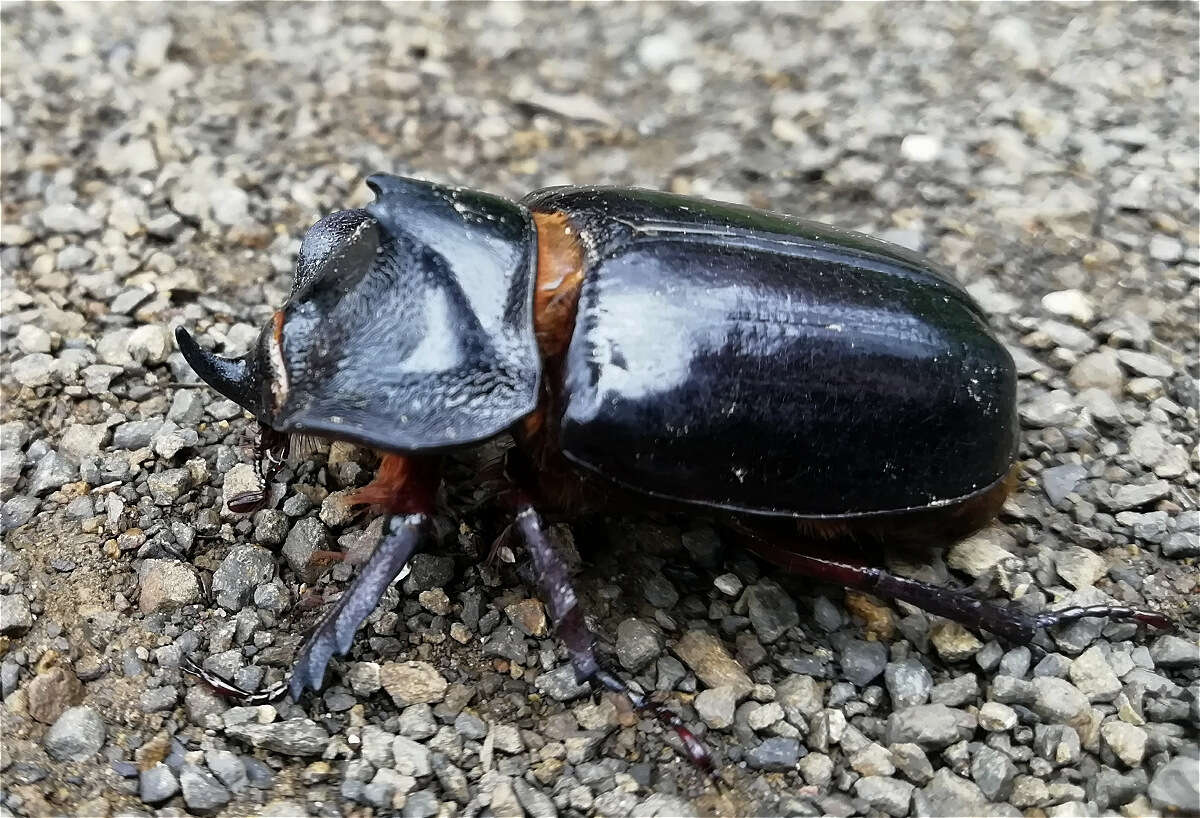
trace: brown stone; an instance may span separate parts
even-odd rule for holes
[[[414,704],[431,703],[439,702],[444,698],[448,683],[433,665],[420,661],[410,661],[399,663],[387,663],[382,666],[380,672],[380,682],[399,708]]]
[[[68,708],[81,702],[84,696],[84,687],[71,669],[64,665],[54,665],[33,678],[26,687],[29,714],[35,719],[46,724],[52,724]]]
[[[135,751],[135,760],[140,770],[145,771],[164,761],[170,753],[171,747],[170,735],[164,731],[156,734]]]
[[[708,687],[732,686],[737,692],[739,698],[749,694],[754,685],[741,665],[729,655],[721,641],[710,633],[694,630],[689,632],[675,645],[675,652]]]
[[[540,600],[534,599],[525,599],[505,607],[505,614],[525,635],[540,638],[547,635],[547,620],[544,607]]]
[[[871,595],[853,591],[847,591],[845,595],[845,603],[850,612],[864,621],[867,636],[878,641],[886,642],[891,640],[896,630],[895,618],[891,609]]]

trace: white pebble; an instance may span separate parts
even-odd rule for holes
[[[1091,299],[1078,289],[1069,289],[1060,291],[1049,293],[1042,298],[1042,304],[1045,309],[1057,315],[1069,317],[1081,324],[1089,324],[1093,322],[1096,314]]]
[[[17,345],[24,353],[49,353],[51,349],[51,337],[48,332],[32,324],[24,324],[19,328],[17,336]]]
[[[929,134],[908,134],[901,142],[900,150],[903,157],[909,161],[925,163],[935,160],[942,151],[942,142],[940,138]]]

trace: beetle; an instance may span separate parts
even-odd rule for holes
[[[674,714],[636,694],[601,665],[562,560],[544,529],[544,508],[573,510],[634,500],[719,514],[739,541],[779,567],[899,600],[1015,641],[1029,641],[1038,629],[1087,616],[1125,617],[1159,627],[1168,624],[1160,614],[1113,605],[1032,614],[837,558],[830,543],[944,544],[977,529],[996,515],[1012,485],[1018,440],[1015,364],[976,302],[945,272],[917,253],[853,232],[745,207],[633,188],[568,186],[540,190],[517,202],[476,191],[379,173],[366,179],[376,198],[364,208],[334,212],[309,229],[299,251],[290,299],[268,322],[250,354],[221,359],[177,327],[178,347],[199,377],[259,419],[259,490],[230,499],[231,510],[251,511],[264,500],[266,483],[283,460],[289,436],[324,436],[381,451],[380,472],[352,501],[380,506],[389,514],[381,541],[349,588],[332,606],[300,649],[289,683],[293,697],[320,687],[330,658],[349,651],[355,632],[427,534],[444,453],[509,433],[515,443],[506,461],[517,530],[526,544],[553,622],[579,677],[623,693],[676,729],[693,761],[707,765],[707,754]]]

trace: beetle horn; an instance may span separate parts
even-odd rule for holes
[[[186,360],[199,377],[218,392],[256,415],[261,415],[261,386],[256,363],[251,354],[238,358],[222,358],[200,347],[189,333],[181,326],[176,328],[175,335],[178,347]]]

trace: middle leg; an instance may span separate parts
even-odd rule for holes
[[[558,635],[568,649],[578,680],[596,682],[611,691],[626,696],[636,710],[650,713],[663,724],[675,731],[692,763],[710,774],[714,772],[712,758],[703,742],[692,733],[678,716],[662,704],[630,689],[624,681],[601,666],[594,651],[595,637],[584,620],[583,611],[569,578],[566,565],[545,530],[542,519],[526,496],[518,495],[515,525],[521,534],[531,555],[539,588],[545,600]]]

